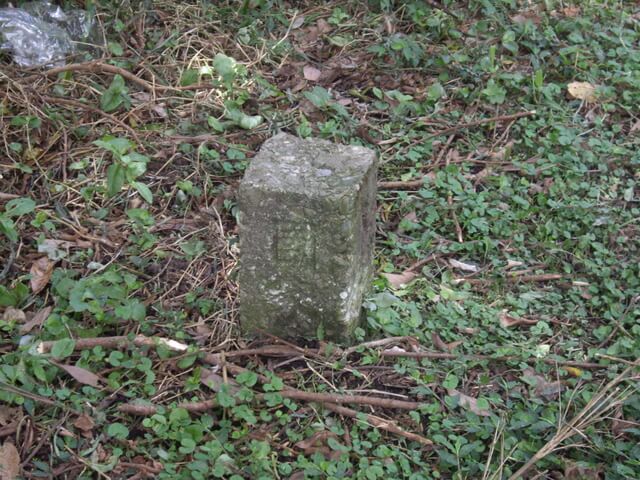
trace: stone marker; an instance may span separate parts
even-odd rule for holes
[[[327,339],[346,339],[358,324],[363,296],[371,281],[375,227],[375,210],[377,165],[375,152],[364,147],[339,145],[316,139],[302,140],[288,134],[281,133],[267,141],[250,164],[240,185],[239,196],[240,218],[240,321],[243,332],[250,335],[261,329],[285,337],[298,336],[315,337],[321,324]]]

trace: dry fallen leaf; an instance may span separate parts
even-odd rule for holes
[[[393,35],[396,31],[396,20],[392,15],[386,14],[384,15],[383,16],[383,24],[387,35]]]
[[[434,332],[431,334],[433,345],[434,343],[435,348],[441,351],[446,352],[450,352],[454,350],[458,346],[464,342],[462,341],[455,341],[450,343],[446,343],[442,340],[438,334]]]
[[[13,408],[6,405],[0,405],[0,427],[5,426],[22,417],[22,408]]]
[[[33,263],[30,269],[31,278],[30,285],[33,293],[35,294],[41,291],[49,282],[53,271],[54,263],[47,257],[41,257]]]
[[[562,13],[567,17],[574,18],[580,15],[581,12],[580,7],[576,6],[569,6],[562,9]]]
[[[508,259],[507,262],[506,269],[509,269],[521,266],[525,263],[524,262]]]
[[[307,65],[303,67],[303,74],[305,79],[311,81],[315,82],[318,81],[321,75],[321,71],[318,69],[312,66]]]
[[[483,408],[478,407],[478,400],[475,398],[464,394],[454,389],[448,389],[448,395],[454,397],[458,397],[458,404],[462,407],[480,416],[489,416],[490,414],[489,409]]]
[[[314,454],[319,453],[330,459],[334,459],[337,452],[339,457],[340,453],[328,447],[327,443],[329,438],[336,440],[338,438],[336,434],[330,431],[324,430],[322,431],[318,431],[305,440],[300,441],[295,444],[296,447],[304,451],[306,456],[310,456]]]
[[[594,103],[597,99],[595,93],[597,88],[592,84],[588,82],[572,82],[567,85],[567,89],[570,96],[576,99],[580,99],[589,103]]]
[[[3,314],[2,318],[5,322],[9,322],[24,323],[26,320],[26,314],[22,310],[11,307],[7,307]]]
[[[575,377],[581,377],[583,374],[582,370],[576,367],[564,366],[563,369],[565,370],[571,375]]]
[[[462,262],[454,259],[449,259],[449,263],[452,267],[465,271],[474,272],[478,272],[479,268],[475,265],[467,263]]]
[[[317,26],[319,33],[324,34],[330,32],[332,29],[331,25],[325,20],[321,18],[317,22]]]
[[[45,322],[52,310],[52,306],[48,306],[43,309],[39,310],[32,319],[23,324],[20,329],[20,332],[24,334],[30,332],[34,328],[40,326]]]
[[[0,480],[14,480],[18,478],[20,471],[20,465],[21,461],[19,453],[14,444],[7,441],[0,448]]]
[[[571,462],[567,462],[565,466],[564,475],[564,480],[599,480],[601,477],[602,469],[598,466],[594,467],[590,466],[582,466]]]
[[[70,365],[66,365],[55,362],[54,364],[66,372],[71,376],[77,381],[82,384],[97,387],[99,387],[100,377],[93,373],[81,367]]]
[[[528,21],[530,21],[534,24],[537,25],[541,23],[541,19],[538,15],[533,12],[523,12],[523,13],[512,16],[511,19],[514,23],[520,24],[524,24]]]
[[[507,314],[506,310],[503,310],[500,314],[499,318],[501,326],[505,328],[509,328],[521,325],[535,325],[538,321],[533,319],[518,318],[511,316]]]
[[[328,439],[331,438],[337,439],[337,435],[330,431],[325,430],[321,430],[316,432],[306,439],[300,441],[295,444],[296,447],[305,451],[313,447],[319,447],[325,445]]]
[[[471,327],[456,327],[457,330],[463,333],[471,335],[474,335],[480,332],[480,330],[479,328]]]
[[[627,433],[626,430],[631,429],[636,429],[640,428],[640,423],[624,419],[623,414],[622,407],[617,408],[612,420],[611,429],[615,437],[623,436]]]
[[[200,381],[214,392],[218,392],[224,383],[224,378],[220,375],[209,369],[202,368],[201,373]],[[228,381],[229,390],[232,394],[236,393],[239,389],[239,385],[233,380]]]
[[[560,381],[549,382],[542,376],[537,374],[534,369],[528,368],[524,370],[522,378],[529,384],[535,384],[534,395],[551,400],[555,398],[564,390],[564,384]]]
[[[90,416],[86,414],[82,414],[76,419],[73,425],[84,433],[91,432],[95,425],[94,419]]]
[[[408,270],[400,274],[384,273],[382,275],[386,278],[393,289],[399,289],[411,282],[411,281],[417,277],[417,273]]]

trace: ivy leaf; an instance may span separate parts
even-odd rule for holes
[[[51,353],[53,357],[60,360],[70,356],[73,352],[75,347],[75,340],[68,338],[56,341],[53,345],[51,349]]]
[[[231,407],[235,405],[235,400],[231,394],[229,385],[225,384],[221,384],[219,389],[217,393],[217,398],[218,402],[222,407],[227,408]]]
[[[489,103],[496,104],[500,104],[504,103],[506,96],[507,90],[498,84],[491,78],[488,83],[486,88],[482,90],[482,94],[486,97]]]
[[[258,377],[256,373],[249,371],[244,371],[237,376],[236,379],[238,382],[248,387],[252,387],[253,386],[257,383]]]
[[[125,440],[129,435],[129,430],[124,424],[117,422],[110,424],[107,428],[107,435],[116,439]]]

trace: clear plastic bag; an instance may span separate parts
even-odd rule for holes
[[[25,4],[22,8],[0,8],[0,49],[10,51],[16,63],[24,67],[39,66],[56,66],[63,65],[66,56],[75,51],[75,42],[89,39],[93,25],[93,19],[85,10],[73,10],[65,12],[59,7],[51,4],[48,0],[42,0]]]

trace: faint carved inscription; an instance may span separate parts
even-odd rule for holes
[[[307,221],[299,220],[284,223],[278,222],[275,229],[273,240],[274,258],[279,267],[283,267],[290,271],[298,271],[300,278],[307,279],[313,279],[316,269],[316,254],[317,248],[316,241],[316,237],[312,227]],[[310,263],[314,268],[309,268]]]

